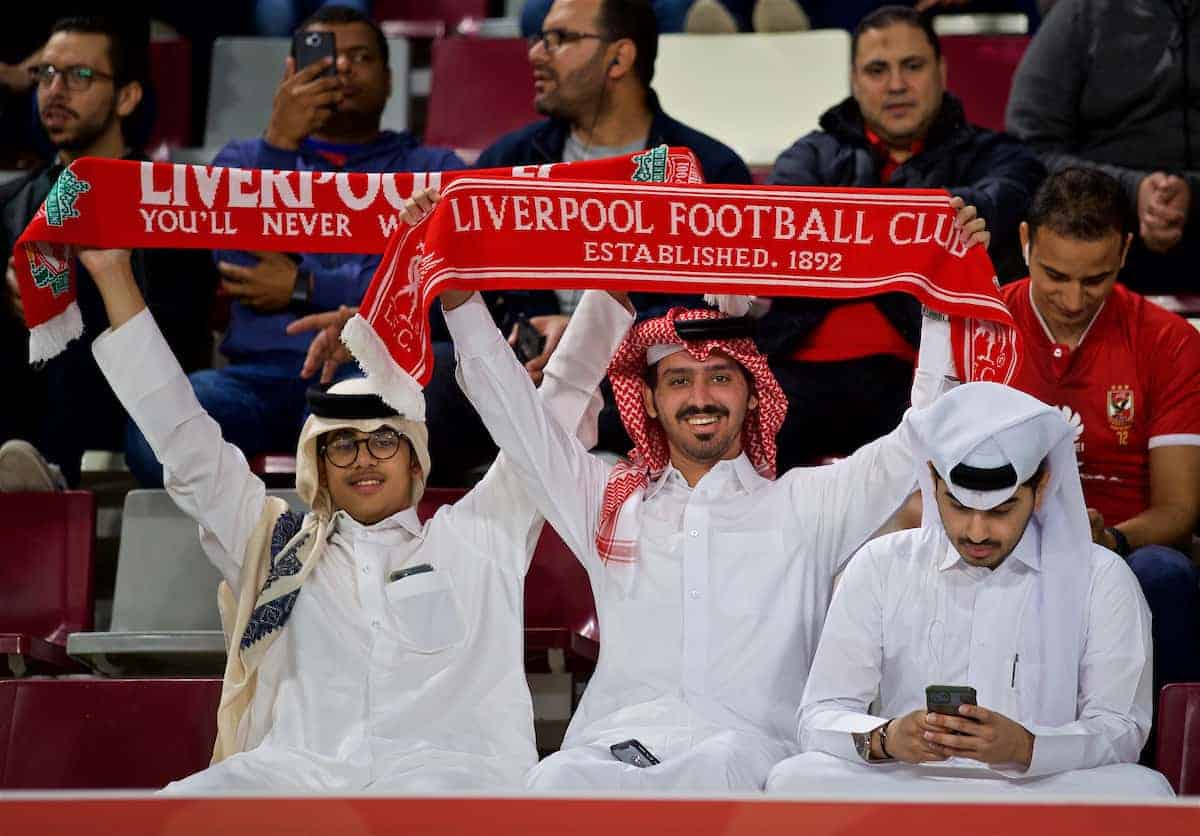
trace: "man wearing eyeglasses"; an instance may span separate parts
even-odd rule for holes
[[[297,491],[311,510],[301,515],[271,496],[203,407],[143,306],[125,252],[91,250],[81,254],[104,299],[111,325],[92,347],[103,372],[163,463],[167,490],[180,508],[198,522],[203,550],[224,577],[219,596],[229,654],[218,715],[214,765],[166,788],[174,794],[243,791],[408,792],[517,789],[537,759],[530,694],[524,677],[523,581],[543,520],[504,456],[472,491],[422,524],[415,512],[431,470],[424,397],[415,382],[397,367],[380,381],[355,378],[308,392],[310,410],[297,446]],[[547,408],[561,426],[574,428],[585,445],[594,439],[595,391],[610,356],[633,320],[624,304],[601,292],[588,294],[541,391]]]
[[[698,157],[706,183],[749,184],[752,176],[743,160],[728,146],[668,116],[651,86],[658,45],[658,24],[650,0],[555,0],[544,20],[541,31],[530,37],[529,59],[533,70],[535,109],[548,118],[528,125],[497,139],[477,160],[478,167],[513,166],[605,158],[661,145],[688,147]],[[559,315],[535,316],[530,321],[546,339],[543,352],[525,364],[536,384],[556,347],[582,291],[558,290]],[[673,305],[699,306],[699,297],[634,292],[631,296],[640,318],[661,316]],[[600,443],[605,449],[626,451],[630,445],[606,385],[606,406],[600,418]]]
[[[123,450],[127,417],[98,372],[87,346],[106,325],[101,299],[90,282],[80,282],[79,304],[85,336],[36,371],[28,368],[28,339],[12,267],[13,246],[66,166],[79,157],[143,159],[136,134],[147,74],[147,48],[125,27],[104,19],[76,17],[59,20],[30,71],[41,125],[57,152],[54,161],[0,188],[0,255],[7,268],[7,283],[0,306],[0,372],[20,393],[0,413],[0,469],[0,490],[50,490],[78,482],[84,449]],[[190,371],[209,366],[211,355],[209,320],[217,276],[210,259],[201,250],[156,250],[136,251],[132,261],[139,286],[180,365]]]

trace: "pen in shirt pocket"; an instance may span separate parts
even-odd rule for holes
[[[1010,687],[1015,688],[1015,679],[1017,667],[1019,660],[1019,654],[1015,654],[1013,663],[1012,668],[1012,673]]]
[[[410,576],[431,572],[435,571],[434,567],[428,563],[424,563],[392,571],[388,578],[389,582],[394,582]]]

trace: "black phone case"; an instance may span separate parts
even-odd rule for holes
[[[297,33],[293,36],[292,55],[295,61],[297,72],[328,57],[336,60],[336,47],[334,34],[330,32],[319,32],[307,31]],[[323,76],[331,76],[336,72],[332,64],[319,75]]]
[[[659,764],[660,762],[645,746],[635,739],[630,739],[610,746],[610,751],[614,757],[622,762],[641,768]]]
[[[977,696],[974,688],[969,686],[931,685],[926,688],[927,708],[929,712],[958,716],[958,707],[963,704],[976,705]]]

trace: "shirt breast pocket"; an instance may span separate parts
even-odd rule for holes
[[[448,573],[435,570],[405,577],[387,584],[385,591],[388,605],[401,642],[419,653],[436,653],[462,643],[466,637],[466,625],[453,583]]]
[[[783,578],[785,559],[782,536],[779,531],[714,531],[712,539],[712,550],[710,554],[712,570],[712,593],[716,598],[721,609],[733,613],[749,613],[761,611],[776,592]]]

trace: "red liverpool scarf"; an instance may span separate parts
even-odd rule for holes
[[[15,259],[35,362],[54,356],[81,332],[68,245],[377,253],[392,236],[357,319],[347,325],[346,338],[360,363],[372,375],[388,372],[388,355],[423,385],[433,370],[426,311],[445,288],[596,288],[653,291],[856,298],[894,291],[906,292],[953,318],[952,331],[961,379],[1009,382],[1017,366],[1015,329],[994,282],[993,270],[982,248],[966,249],[956,229],[947,193],[935,191],[698,186],[699,168],[690,152],[661,147],[637,154],[588,162],[437,175],[257,171],[91,159],[78,160],[60,178],[17,244],[25,257]],[[415,226],[404,228],[397,218],[406,196],[425,186],[446,184],[439,209]],[[576,178],[591,182],[559,182],[548,178]]]
[[[514,181],[491,178],[462,178],[447,186],[435,212],[393,238],[365,296],[359,316],[348,322],[342,338],[369,375],[385,377],[394,362],[424,385],[432,372],[432,351],[426,325],[429,306],[442,290],[593,288],[680,293],[718,292],[765,296],[806,296],[841,299],[901,291],[952,317],[952,340],[961,380],[1010,382],[1018,361],[1014,323],[999,294],[991,263],[982,247],[965,247],[947,192],[930,190],[798,189],[787,187],[726,187],[681,184],[647,185],[613,182]]]
[[[331,253],[382,253],[403,222],[399,213],[415,191],[447,184],[460,177],[559,178],[661,182],[702,182],[699,165],[690,150],[661,147],[643,152],[596,161],[442,173],[349,173],[233,169],[91,158],[79,159],[61,174],[17,243],[14,261],[27,323],[31,331],[30,356],[33,363],[49,359],[82,334],[70,245],[116,248],[188,248]]]

